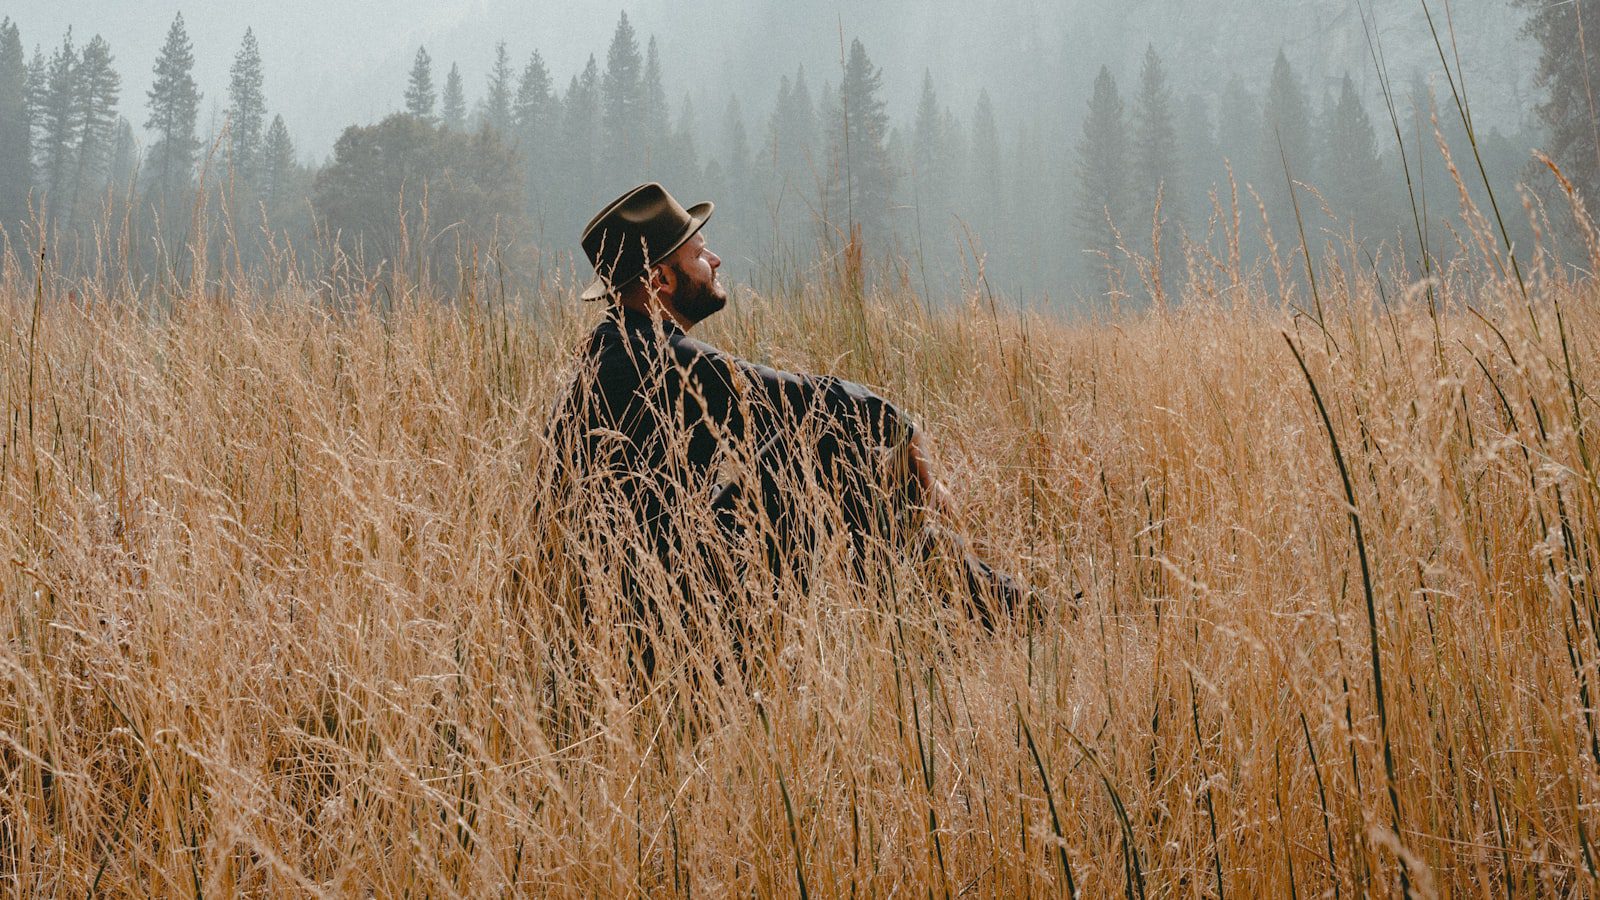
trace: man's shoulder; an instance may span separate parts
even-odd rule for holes
[[[591,332],[585,346],[585,355],[602,366],[635,359],[647,345],[640,336],[608,315],[598,323]]]
[[[678,363],[691,364],[704,360],[735,362],[739,361],[720,349],[708,343],[692,337],[680,331],[667,335],[667,343]]]

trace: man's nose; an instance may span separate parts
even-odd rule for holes
[[[709,263],[713,269],[719,268],[721,263],[720,257],[716,254],[708,249],[706,250]]]

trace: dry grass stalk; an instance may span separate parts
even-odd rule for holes
[[[746,301],[710,328],[712,340],[776,364],[864,377],[907,402],[934,434],[969,527],[994,559],[1081,605],[983,638],[947,600],[948,572],[900,563],[857,577],[845,541],[824,542],[806,590],[753,569],[744,590],[715,602],[692,575],[686,609],[650,634],[663,676],[641,690],[631,639],[613,627],[621,566],[641,558],[641,537],[624,528],[584,530],[614,511],[551,488],[544,427],[584,324],[556,291],[512,309],[481,284],[447,306],[419,279],[386,296],[345,267],[340,282],[207,292],[202,271],[159,312],[134,304],[114,276],[72,285],[9,262],[0,281],[4,421],[0,439],[0,881],[16,892],[184,895],[857,894],[926,887],[938,894],[1353,895],[1412,892],[1579,895],[1595,889],[1600,605],[1594,582],[1600,494],[1591,466],[1599,320],[1593,287],[1540,265],[1524,296],[1508,278],[1448,277],[1394,300],[1376,274],[1324,256],[1314,322],[1238,267],[1236,199],[1215,248],[1186,247],[1188,285],[1154,315],[1089,326],[998,312],[991,301],[933,314],[905,291],[864,295],[855,256],[832,287]],[[662,597],[683,596],[673,573],[644,565]],[[760,636],[736,649],[730,607]],[[589,584],[594,626],[575,607],[576,584]],[[1383,708],[1371,690],[1381,657]]]

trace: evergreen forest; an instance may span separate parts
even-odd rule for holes
[[[712,236],[736,280],[766,291],[808,277],[858,236],[874,277],[906,281],[937,301],[984,289],[1063,309],[1147,303],[1171,290],[1205,254],[1237,253],[1271,273],[1298,243],[1355,247],[1371,261],[1428,256],[1442,268],[1462,249],[1446,224],[1465,196],[1502,217],[1513,242],[1532,242],[1517,185],[1538,209],[1556,184],[1529,151],[1544,147],[1587,197],[1600,185],[1583,85],[1594,64],[1575,66],[1570,5],[1534,10],[1525,29],[1543,50],[1536,75],[1547,96],[1521,123],[1473,123],[1454,82],[1386,72],[1374,47],[1383,91],[1370,97],[1350,75],[1310,84],[1287,53],[1256,61],[1261,77],[1206,86],[1174,82],[1159,46],[1148,46],[1131,81],[1106,66],[1071,96],[1087,96],[1067,141],[1029,119],[1005,121],[984,89],[970,108],[953,108],[930,72],[882,70],[860,39],[843,44],[836,70],[799,69],[781,78],[770,109],[747,105],[736,92],[710,110],[679,94],[654,37],[636,32],[625,11],[579,72],[553,72],[536,47],[488,46],[488,78],[468,84],[455,60],[436,59],[420,45],[404,84],[394,84],[389,113],[348,127],[330,150],[303,147],[263,89],[268,60],[247,28],[234,52],[227,85],[200,85],[193,74],[195,50],[180,13],[154,61],[119,59],[106,37],[77,30],[30,46],[12,19],[0,24],[0,230],[11,253],[31,258],[43,244],[63,273],[114,267],[134,289],[185,276],[197,247],[240,272],[399,268],[449,285],[468,266],[494,265],[519,285],[585,276],[575,241],[584,221],[610,198],[642,180],[660,180],[685,204],[712,198],[719,208]],[[915,109],[894,116],[883,97],[890,79],[914,79],[921,85]],[[121,68],[149,65],[154,78],[145,97],[124,93]],[[203,99],[223,110],[202,123]]]

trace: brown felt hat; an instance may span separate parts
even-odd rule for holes
[[[714,210],[714,204],[708,201],[686,209],[658,183],[652,182],[633,188],[606,206],[586,225],[581,239],[582,247],[596,270],[596,277],[580,295],[583,300],[595,300],[610,296],[640,277],[652,266],[668,257],[704,226]]]

